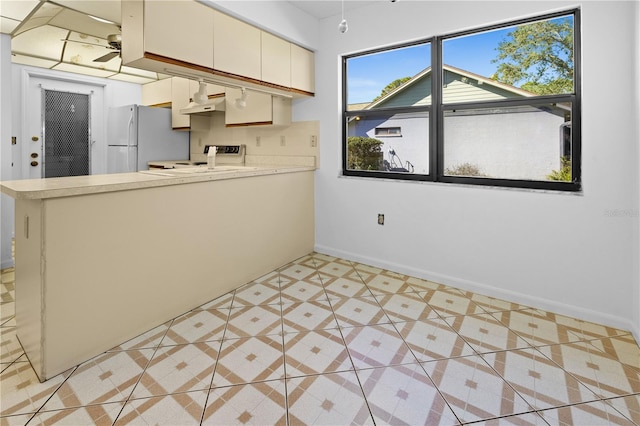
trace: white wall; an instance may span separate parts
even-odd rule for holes
[[[574,194],[428,183],[414,183],[341,177],[340,55],[369,49],[572,7],[579,3],[556,1],[487,2],[403,1],[394,3],[380,2],[348,15],[349,31],[345,34],[338,33],[339,16],[320,21],[321,44],[316,55],[316,97],[297,110],[298,119],[321,119],[321,167],[316,176],[316,250],[431,279],[439,282],[634,331],[638,338],[638,214],[638,157],[637,98],[629,88],[629,82],[612,78],[612,63],[617,70],[633,69],[638,59],[633,43],[623,42],[634,36],[636,8],[633,2],[589,1],[582,3],[583,103],[583,194]],[[377,213],[385,213],[385,226],[376,225]]]
[[[635,328],[636,341],[640,341],[640,222],[640,218],[636,217],[633,236],[634,236],[635,245],[633,254],[635,259],[635,268],[634,275],[636,284],[632,298],[634,302],[634,306],[633,310],[634,314],[633,321]],[[640,139],[640,120],[637,119],[640,115],[640,54],[636,53],[640,51],[640,3],[635,2],[635,43],[632,43],[635,54],[635,69],[633,82],[635,82],[635,111],[634,115],[636,118],[635,122],[636,126],[636,140]],[[634,181],[639,182],[638,189],[640,191],[640,170],[637,166]],[[640,192],[636,192],[635,203],[636,207],[640,206]],[[637,163],[640,164],[640,148],[638,151]],[[637,217],[640,215],[640,209],[639,207]]]
[[[11,162],[13,146],[10,145],[11,135],[12,105],[11,80],[11,36],[4,34],[0,34],[0,180],[7,180],[11,179],[12,173],[12,166]],[[12,198],[4,194],[0,194],[0,269],[13,266],[13,262],[11,254],[11,240],[13,236],[14,220],[14,203]]]

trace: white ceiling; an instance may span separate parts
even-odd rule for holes
[[[293,0],[288,2],[301,10],[319,19],[342,14],[342,2],[338,0]],[[345,13],[352,10],[374,3],[384,1],[391,1],[389,0],[375,0],[371,1],[357,0],[344,0],[344,9]]]

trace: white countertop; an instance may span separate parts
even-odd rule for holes
[[[222,166],[212,172],[206,172],[171,174],[171,170],[153,170],[131,173],[106,174],[52,178],[6,181],[0,181],[0,192],[17,199],[40,199],[55,198],[148,188],[249,177],[262,176],[274,174],[303,172],[316,170],[311,166],[289,165],[263,165],[254,167],[238,166]],[[174,170],[185,170],[184,168]]]

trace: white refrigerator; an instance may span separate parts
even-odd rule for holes
[[[189,160],[189,132],[175,131],[171,129],[171,110],[166,108],[156,108],[138,105],[129,105],[109,108],[108,116],[107,139],[108,139],[107,172],[112,173],[134,172],[142,170],[148,170],[148,161],[179,160]]]

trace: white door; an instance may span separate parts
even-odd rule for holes
[[[19,169],[23,178],[37,179],[44,176],[43,162],[45,151],[44,141],[45,133],[45,126],[43,105],[46,91],[56,91],[89,96],[90,101],[89,112],[89,174],[104,172],[106,168],[106,149],[94,149],[99,145],[104,146],[104,88],[102,84],[82,80],[82,76],[78,76],[78,81],[65,80],[46,76],[46,69],[43,73],[35,72],[27,74],[25,81],[27,90],[24,91],[24,99],[23,112],[25,118],[23,122],[21,151],[21,163]]]

